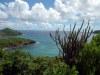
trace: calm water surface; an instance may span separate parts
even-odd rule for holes
[[[29,39],[34,40],[38,43],[34,44],[33,44],[21,47],[22,48],[16,48],[22,50],[29,53],[34,56],[57,56],[59,53],[59,51],[56,46],[55,42],[51,39],[49,35],[50,33],[51,32],[43,31],[20,31],[24,34],[20,36],[17,37],[21,37]],[[92,37],[93,36],[91,36],[89,40],[88,40],[89,42]]]
[[[37,41],[37,43],[36,44],[32,44],[27,46],[23,46],[23,47],[17,49],[20,49],[26,52],[28,52],[34,56],[57,56],[58,54],[58,50],[55,44],[51,38],[50,39],[49,33],[51,32],[39,31],[20,31],[24,34],[18,37],[22,37],[30,39]]]

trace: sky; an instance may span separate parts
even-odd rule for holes
[[[73,27],[74,23],[77,23],[77,27],[80,27],[81,23],[83,20],[84,18],[85,22],[84,27],[85,27],[89,19],[90,21],[90,26],[95,30],[96,30],[100,29],[100,21],[99,23],[100,17],[100,0],[0,0],[0,29],[7,27],[8,27],[19,30],[55,30],[59,28],[59,29],[63,29],[64,25],[66,30],[69,30],[70,25],[70,23]]]

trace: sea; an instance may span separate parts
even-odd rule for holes
[[[17,48],[15,49],[20,50],[21,50],[30,54],[33,56],[41,56],[39,57],[43,56],[47,56],[51,57],[58,56],[59,55],[59,51],[55,43],[50,36],[50,33],[53,33],[53,31],[34,31],[30,30],[28,31],[24,30],[26,31],[19,31],[23,33],[22,35],[18,36],[19,37],[29,39],[36,41],[36,43],[35,44],[31,44]],[[92,35],[89,40],[87,41],[90,41],[92,37]]]
[[[58,56],[59,52],[59,51],[54,41],[51,39],[50,34],[51,33],[53,32],[49,31],[33,31],[29,30],[31,31],[19,31],[23,33],[22,35],[18,36],[19,37],[29,39],[36,41],[36,42],[37,43],[28,45],[21,47],[15,49],[21,50],[30,54],[33,56],[41,56],[39,57],[43,56],[47,56],[51,57]]]

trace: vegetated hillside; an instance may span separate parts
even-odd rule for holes
[[[19,47],[22,46],[32,44],[36,42],[34,40],[30,40],[30,39],[15,37],[18,35],[19,35],[23,34],[15,30],[9,28],[5,28],[5,29],[0,30],[0,48],[4,49],[13,48]],[[10,36],[10,37],[9,38],[9,36]],[[14,37],[13,38],[13,36],[14,36]]]
[[[86,43],[85,47],[82,50],[79,54],[77,58],[77,64],[76,64],[72,67],[71,67],[67,64],[65,64],[63,58],[59,57],[34,57],[29,54],[25,52],[23,52],[20,50],[11,51],[5,50],[0,49],[0,75],[100,75],[100,34],[99,34],[95,36],[94,36],[91,42],[90,43]]]
[[[32,56],[27,53],[21,52],[21,50],[10,51],[4,50],[0,50],[0,75],[78,75],[78,72],[77,72],[75,67],[72,68],[72,69],[58,58],[54,57],[34,57]]]
[[[100,30],[95,30],[94,33],[100,33]]]
[[[35,43],[35,41],[29,39],[21,38],[16,37],[18,38],[13,37],[15,38],[6,38],[2,39],[4,38],[0,39],[0,48],[4,48],[2,49],[7,48],[13,48],[21,46]]]
[[[5,28],[5,29],[0,30],[0,35],[3,36],[13,36],[19,35],[23,34],[15,30],[9,28]]]

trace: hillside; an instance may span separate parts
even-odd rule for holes
[[[2,49],[7,48],[13,48],[20,47],[25,45],[34,44],[36,42],[34,41],[29,39],[21,38],[16,37],[18,38],[13,37],[15,38],[8,38],[4,39],[6,38],[2,39],[4,38],[0,39],[0,48],[4,48]]]
[[[0,30],[0,35],[3,36],[13,36],[19,35],[23,34],[15,30],[9,28],[5,28],[5,29]]]
[[[0,48],[4,48],[2,49],[8,48],[6,49],[10,48],[14,48],[26,45],[33,44],[36,42],[34,40],[30,40],[30,39],[15,37],[18,35],[19,35],[23,34],[15,30],[9,28],[5,28],[5,29],[0,30]],[[9,36],[10,36],[10,37],[9,38]],[[13,38],[13,36],[14,36],[14,37]]]
[[[100,30],[96,30],[92,33],[100,33]]]

